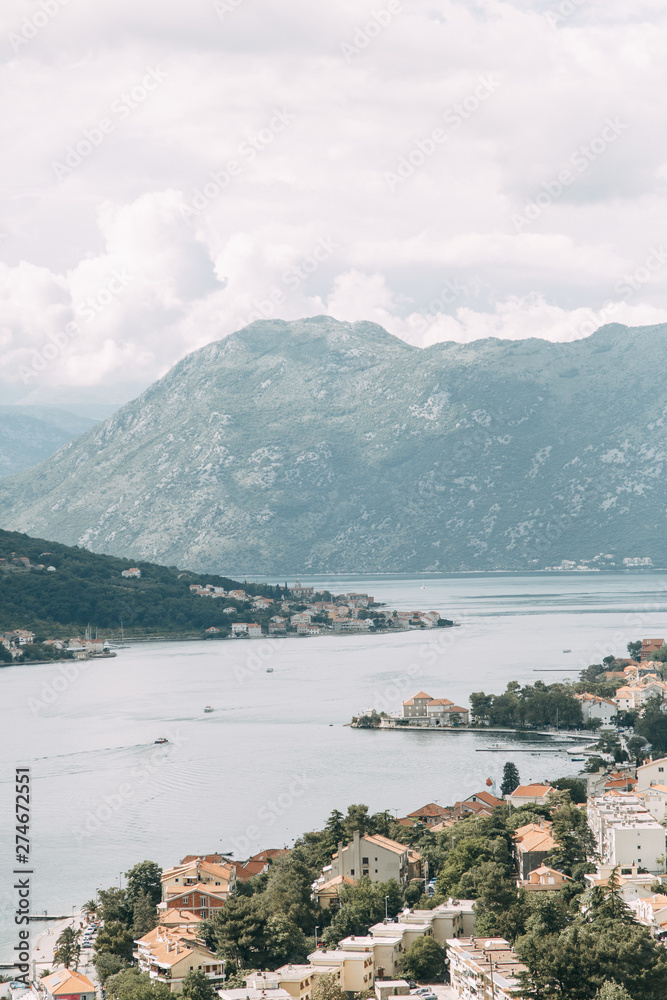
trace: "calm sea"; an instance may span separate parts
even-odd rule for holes
[[[168,867],[187,854],[234,850],[239,858],[263,848],[289,845],[301,832],[322,826],[331,810],[363,801],[374,811],[388,809],[402,815],[432,800],[444,805],[483,787],[487,776],[498,781],[506,758],[516,761],[522,780],[554,778],[578,770],[565,753],[542,753],[548,742],[493,736],[506,745],[506,753],[476,752],[491,741],[482,734],[353,731],[345,725],[356,712],[370,706],[392,710],[419,690],[466,705],[471,690],[501,691],[511,679],[528,682],[574,678],[579,669],[611,652],[623,654],[628,640],[667,633],[667,578],[657,574],[558,574],[529,576],[499,575],[430,578],[313,578],[300,582],[337,591],[364,591],[396,608],[434,610],[461,623],[460,628],[377,636],[146,644],[120,650],[117,658],[80,667],[76,677],[66,678],[58,665],[0,669],[2,717],[0,788],[0,959],[10,960],[13,942],[13,767],[32,768],[32,912],[67,913],[119,878],[135,862],[151,858]]]

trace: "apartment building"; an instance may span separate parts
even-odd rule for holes
[[[458,996],[467,1000],[521,1000],[517,991],[520,986],[519,973],[527,970],[505,939],[501,938],[472,938],[452,939],[447,942],[451,986]]]
[[[380,835],[368,835],[361,837],[359,831],[355,831],[352,842],[345,846],[340,841],[338,851],[333,855],[330,871],[326,870],[322,873],[327,880],[343,875],[359,878],[367,876],[373,882],[383,882],[393,878],[401,884],[409,880],[409,862],[407,846]]]
[[[588,821],[596,841],[596,848],[604,864],[624,868],[637,867],[656,874],[664,871],[665,841],[665,830],[648,811],[638,796],[619,792],[611,792],[588,801],[587,809]]]

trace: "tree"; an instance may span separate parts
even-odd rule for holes
[[[347,995],[342,989],[332,974],[327,974],[323,976],[318,977],[312,989],[311,994],[312,1000],[347,1000]]]
[[[643,714],[638,718],[635,727],[636,734],[645,738],[652,746],[654,751],[660,754],[667,751],[667,714],[662,711],[662,699],[657,695],[650,698],[646,703]]]
[[[84,902],[83,909],[84,911],[93,915],[93,916],[97,913],[98,905],[97,901],[95,899],[91,899],[85,903]]]
[[[567,802],[558,808],[555,814],[551,833],[555,843],[555,847],[545,860],[545,863],[572,877],[575,869],[579,875],[581,871],[579,867],[595,857],[595,841],[591,830],[587,822],[586,814],[571,802]],[[595,870],[593,865],[590,870]]]
[[[156,926],[157,922],[157,912],[155,904],[151,896],[148,892],[142,892],[134,899],[133,914],[133,933],[134,939],[141,938]]]
[[[204,972],[200,970],[190,970],[185,979],[182,986],[182,996],[188,1000],[217,1000],[217,994],[214,988],[207,978]]]
[[[13,662],[13,657],[11,652],[4,644],[0,642],[0,662],[10,663]]]
[[[518,769],[512,761],[507,761],[504,766],[501,787],[501,795],[504,796],[511,794],[520,784],[520,778]]]
[[[596,994],[595,1000],[634,1000],[624,987],[614,981],[606,981],[600,988]]]
[[[569,791],[572,802],[579,804],[584,804],[587,800],[587,791],[586,782],[582,779],[571,777],[562,777],[551,783],[553,787],[559,790],[565,790]]]
[[[54,961],[69,969],[77,970],[81,949],[80,940],[81,934],[81,930],[75,930],[70,926],[66,926],[61,933],[56,942],[56,947],[54,951]]]
[[[169,1000],[172,995],[169,986],[154,979],[147,973],[142,973],[136,966],[115,974],[107,978],[105,987],[108,1000]]]
[[[95,955],[94,959],[94,963],[97,974],[101,982],[105,983],[108,978],[126,969],[129,963],[117,955],[110,952],[104,952]]]
[[[232,897],[227,900],[224,907],[217,910],[212,920],[213,930],[218,954],[245,968],[263,968],[267,951],[266,930],[266,918],[254,896],[236,898]]]
[[[162,900],[162,887],[161,883],[162,869],[155,862],[144,861],[133,866],[129,871],[124,873],[127,880],[126,892],[128,900],[133,903],[141,893],[148,893],[156,906]]]
[[[430,937],[422,937],[415,940],[405,953],[403,960],[403,967],[406,975],[417,981],[425,982],[431,982],[442,974],[444,969],[445,949]]]
[[[133,921],[133,907],[128,899],[126,890],[112,887],[105,890],[98,890],[98,914],[103,923],[119,922],[129,927]]]
[[[629,642],[626,647],[630,657],[635,660],[639,660],[642,646],[642,642],[638,640]]]
[[[134,938],[131,930],[125,925],[119,921],[105,922],[104,927],[99,931],[95,945],[95,951],[97,955],[108,953],[116,956],[124,961],[131,962],[133,957],[133,948]]]

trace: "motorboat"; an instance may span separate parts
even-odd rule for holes
[[[571,653],[571,649],[563,649],[563,653],[568,654],[566,653]]]
[[[266,670],[267,673],[269,673],[273,672],[273,668],[267,667]]]
[[[157,739],[153,742],[156,744],[168,744],[169,742],[170,741],[166,738],[162,737]]]
[[[213,706],[207,705],[206,707],[205,705],[204,712],[207,713],[212,713],[214,710]]]

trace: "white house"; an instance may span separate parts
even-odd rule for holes
[[[553,790],[551,785],[539,783],[531,783],[531,784],[518,786],[507,798],[514,807],[530,804],[535,804],[546,805],[549,793]]]
[[[133,568],[129,568],[121,572],[121,576],[125,578],[141,578],[141,570],[135,567]]]
[[[667,783],[667,757],[663,757],[652,761],[649,761],[637,768],[637,780],[636,791],[640,792],[645,790],[652,786]]]
[[[581,704],[583,718],[585,722],[592,721],[608,724],[615,718],[619,710],[615,702],[589,693],[575,695]]]

